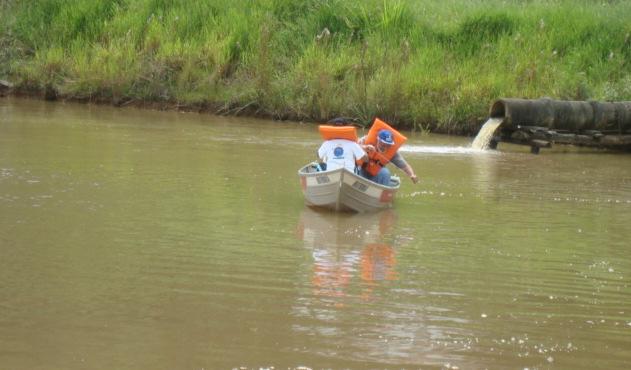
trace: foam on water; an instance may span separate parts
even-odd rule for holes
[[[413,145],[409,146],[403,146],[400,150],[401,152],[414,153],[419,153],[442,154],[469,154],[484,153],[484,150],[467,147],[459,147],[437,146],[418,146]]]

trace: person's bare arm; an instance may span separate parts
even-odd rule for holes
[[[406,173],[413,183],[417,184],[419,180],[413,169],[407,162],[399,152],[397,152],[393,158],[392,157],[391,162],[397,166],[399,168]]]
[[[414,184],[418,183],[419,179],[410,165],[406,163],[405,167],[401,169],[409,176],[409,177]]]

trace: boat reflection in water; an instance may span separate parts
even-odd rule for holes
[[[325,367],[346,367],[350,364],[355,366],[380,368],[395,367],[442,366],[445,362],[462,361],[463,343],[454,344],[453,338],[471,337],[452,324],[458,317],[449,317],[450,310],[440,305],[444,296],[427,292],[425,282],[417,276],[409,281],[400,281],[405,276],[423,275],[423,268],[419,266],[420,261],[401,261],[396,252],[405,249],[414,238],[404,235],[396,227],[397,215],[393,209],[364,214],[324,213],[305,207],[298,222],[297,235],[309,252],[301,269],[305,287],[295,300],[290,311],[293,318],[292,329],[301,339],[298,346],[287,351],[317,356]]]
[[[313,260],[311,283],[315,296],[322,297],[324,303],[342,306],[346,303],[343,298],[367,300],[372,298],[372,291],[382,281],[397,280],[395,249],[385,241],[385,237],[396,221],[396,213],[390,209],[375,213],[353,215],[340,213],[322,212],[306,207],[301,216],[297,230],[299,237],[312,252]]]

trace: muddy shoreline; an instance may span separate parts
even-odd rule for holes
[[[195,112],[194,113],[225,116],[239,116],[284,121],[307,122],[318,123],[318,120],[301,118],[295,115],[287,114],[283,115],[271,114],[265,111],[254,103],[247,106],[240,106],[236,104],[228,104],[224,102],[206,102],[198,104],[190,104],[167,100],[163,101],[132,99],[134,98],[81,97],[63,95],[51,90],[39,91],[29,91],[0,86],[0,97],[13,97],[63,102],[69,102],[110,106],[117,107],[131,107],[143,109],[162,111]],[[485,121],[481,120],[474,123],[462,123],[458,125],[458,129],[442,127],[438,125],[429,123],[427,132],[432,133],[459,136],[475,136]],[[415,131],[414,125],[395,121],[392,126],[400,129]],[[362,122],[360,118],[350,117],[356,119],[357,122]],[[371,122],[365,122],[365,126],[369,126]]]

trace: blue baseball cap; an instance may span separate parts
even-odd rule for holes
[[[378,132],[378,140],[388,145],[392,145],[395,143],[393,137],[392,133],[388,130],[387,129],[383,129]]]

